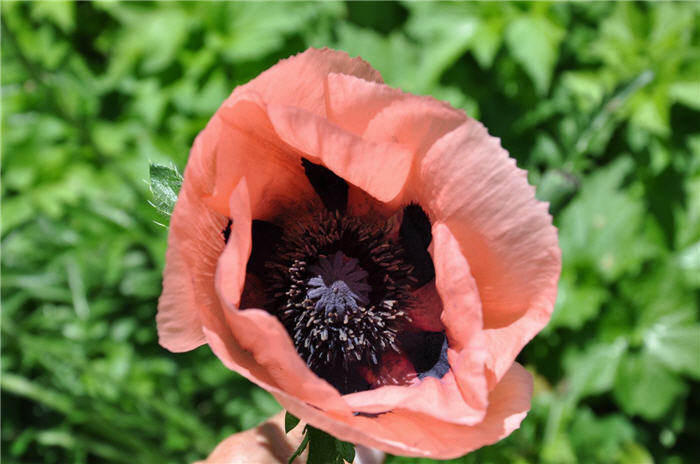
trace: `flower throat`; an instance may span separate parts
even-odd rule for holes
[[[300,355],[314,372],[331,383],[342,392],[356,391],[367,388],[358,372],[363,369],[374,369],[379,365],[383,353],[389,350],[400,352],[397,338],[400,331],[410,320],[405,310],[409,303],[412,266],[405,263],[403,247],[386,238],[388,228],[384,225],[366,224],[356,218],[343,216],[340,212],[324,211],[310,224],[293,228],[283,234],[274,253],[265,265],[269,279],[268,296],[272,302],[267,309],[283,323]]]
[[[289,227],[258,219],[252,221],[252,250],[247,265],[248,281],[242,295],[242,307],[263,307],[282,322],[300,356],[315,373],[329,382],[343,394],[365,390],[384,384],[403,384],[415,377],[433,376],[441,379],[448,367],[445,331],[427,331],[415,326],[409,313],[422,314],[422,309],[413,307],[412,293],[432,281],[435,275],[432,259],[428,251],[432,238],[430,220],[419,205],[411,204],[402,208],[399,231],[385,222],[345,215],[348,202],[348,184],[328,169],[302,158],[301,163],[306,176],[322,203],[322,212],[306,217],[307,221]],[[232,219],[221,232],[224,243],[230,238]]]

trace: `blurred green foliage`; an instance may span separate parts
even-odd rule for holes
[[[158,346],[154,320],[166,242],[165,216],[149,205],[148,162],[184,167],[192,139],[235,85],[245,82],[280,59],[311,46],[329,46],[362,56],[381,71],[389,85],[447,100],[481,120],[528,172],[540,198],[549,202],[559,230],[564,262],[558,302],[551,324],[518,357],[535,374],[536,388],[531,415],[510,438],[453,462],[468,463],[690,463],[700,455],[700,324],[700,11],[697,3],[638,4],[634,3],[232,3],[2,2],[2,462],[86,463],[98,461],[132,463],[188,462],[203,457],[226,435],[252,426],[280,408],[268,394],[222,366],[206,347],[174,356]],[[389,463],[429,461],[391,457]]]

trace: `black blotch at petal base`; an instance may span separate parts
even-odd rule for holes
[[[434,377],[440,379],[449,371],[450,367],[447,354],[448,343],[447,342],[447,338],[445,337],[443,342],[438,360],[429,370],[419,373],[418,377],[421,379],[428,377]]]
[[[302,157],[302,164],[307,178],[327,209],[330,211],[338,211],[343,214],[346,210],[348,198],[348,185],[344,180],[322,165],[315,164]]]
[[[252,248],[250,257],[247,266],[247,271],[254,274],[264,280],[266,273],[265,264],[275,251],[278,241],[281,239],[283,232],[282,228],[270,222],[259,220],[252,220]]]
[[[332,385],[343,395],[362,391],[366,391],[371,388],[370,384],[363,378],[359,375],[354,375],[348,376],[344,371],[340,365],[335,365],[331,364],[320,370],[316,374],[327,381]]]
[[[441,361],[441,355],[443,351],[446,353],[446,337],[443,332],[439,332],[421,331],[422,332],[405,333],[400,335],[399,339],[402,350],[413,364],[416,371],[419,375],[420,379],[432,371]],[[438,365],[437,370],[442,370]],[[449,371],[449,363],[447,367]]]
[[[431,281],[435,276],[435,271],[432,259],[427,249],[432,240],[431,224],[426,214],[421,207],[415,204],[412,204],[405,207],[402,221],[399,232],[400,237],[406,253],[406,261],[415,267],[412,275],[417,281],[412,287],[419,288]]]
[[[223,235],[225,245],[228,242],[231,232],[231,228],[233,223],[231,219],[228,219],[227,223],[225,227],[221,232],[222,236]]]

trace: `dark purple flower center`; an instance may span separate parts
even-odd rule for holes
[[[409,326],[410,320],[406,311],[410,304],[411,274],[412,266],[405,262],[403,248],[386,237],[387,228],[385,224],[367,224],[356,218],[343,216],[338,212],[323,211],[311,222],[285,231],[266,265],[270,304],[268,310],[277,316],[287,329],[300,355],[317,374],[330,381],[342,391],[352,391],[368,387],[355,384],[364,380],[357,376],[357,367],[377,368],[383,353],[388,350],[400,352],[396,337]],[[346,386],[352,376],[358,377]]]
[[[326,168],[303,160],[302,164],[307,177],[326,207],[312,218],[283,228],[266,221],[253,220],[253,247],[247,269],[266,283],[268,301],[264,307],[284,324],[299,354],[316,374],[330,382],[343,394],[370,388],[367,373],[372,371],[378,377],[383,356],[390,351],[410,358],[420,379],[426,376],[442,377],[449,368],[446,357],[447,342],[444,333],[422,331],[411,326],[411,319],[408,314],[412,304],[411,291],[431,281],[434,276],[433,264],[427,248],[431,240],[430,223],[422,209],[416,205],[409,205],[404,210],[398,237],[389,238],[389,224],[345,215],[348,192],[347,184]],[[230,223],[222,233],[228,240]]]

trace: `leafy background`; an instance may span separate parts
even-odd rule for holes
[[[700,293],[700,12],[697,3],[565,3],[138,3],[2,3],[2,458],[5,463],[187,462],[204,457],[225,435],[251,427],[280,408],[268,394],[222,366],[206,347],[175,356],[158,346],[154,321],[167,235],[166,218],[149,205],[148,161],[183,167],[193,138],[229,92],[278,60],[311,46],[331,46],[365,58],[381,71],[388,84],[443,99],[481,120],[528,172],[540,198],[549,202],[559,230],[564,262],[559,297],[551,324],[518,357],[537,379],[532,411],[520,429],[506,440],[453,462],[467,463],[690,463],[700,455],[700,327],[698,320]],[[390,457],[389,463],[429,461]]]

